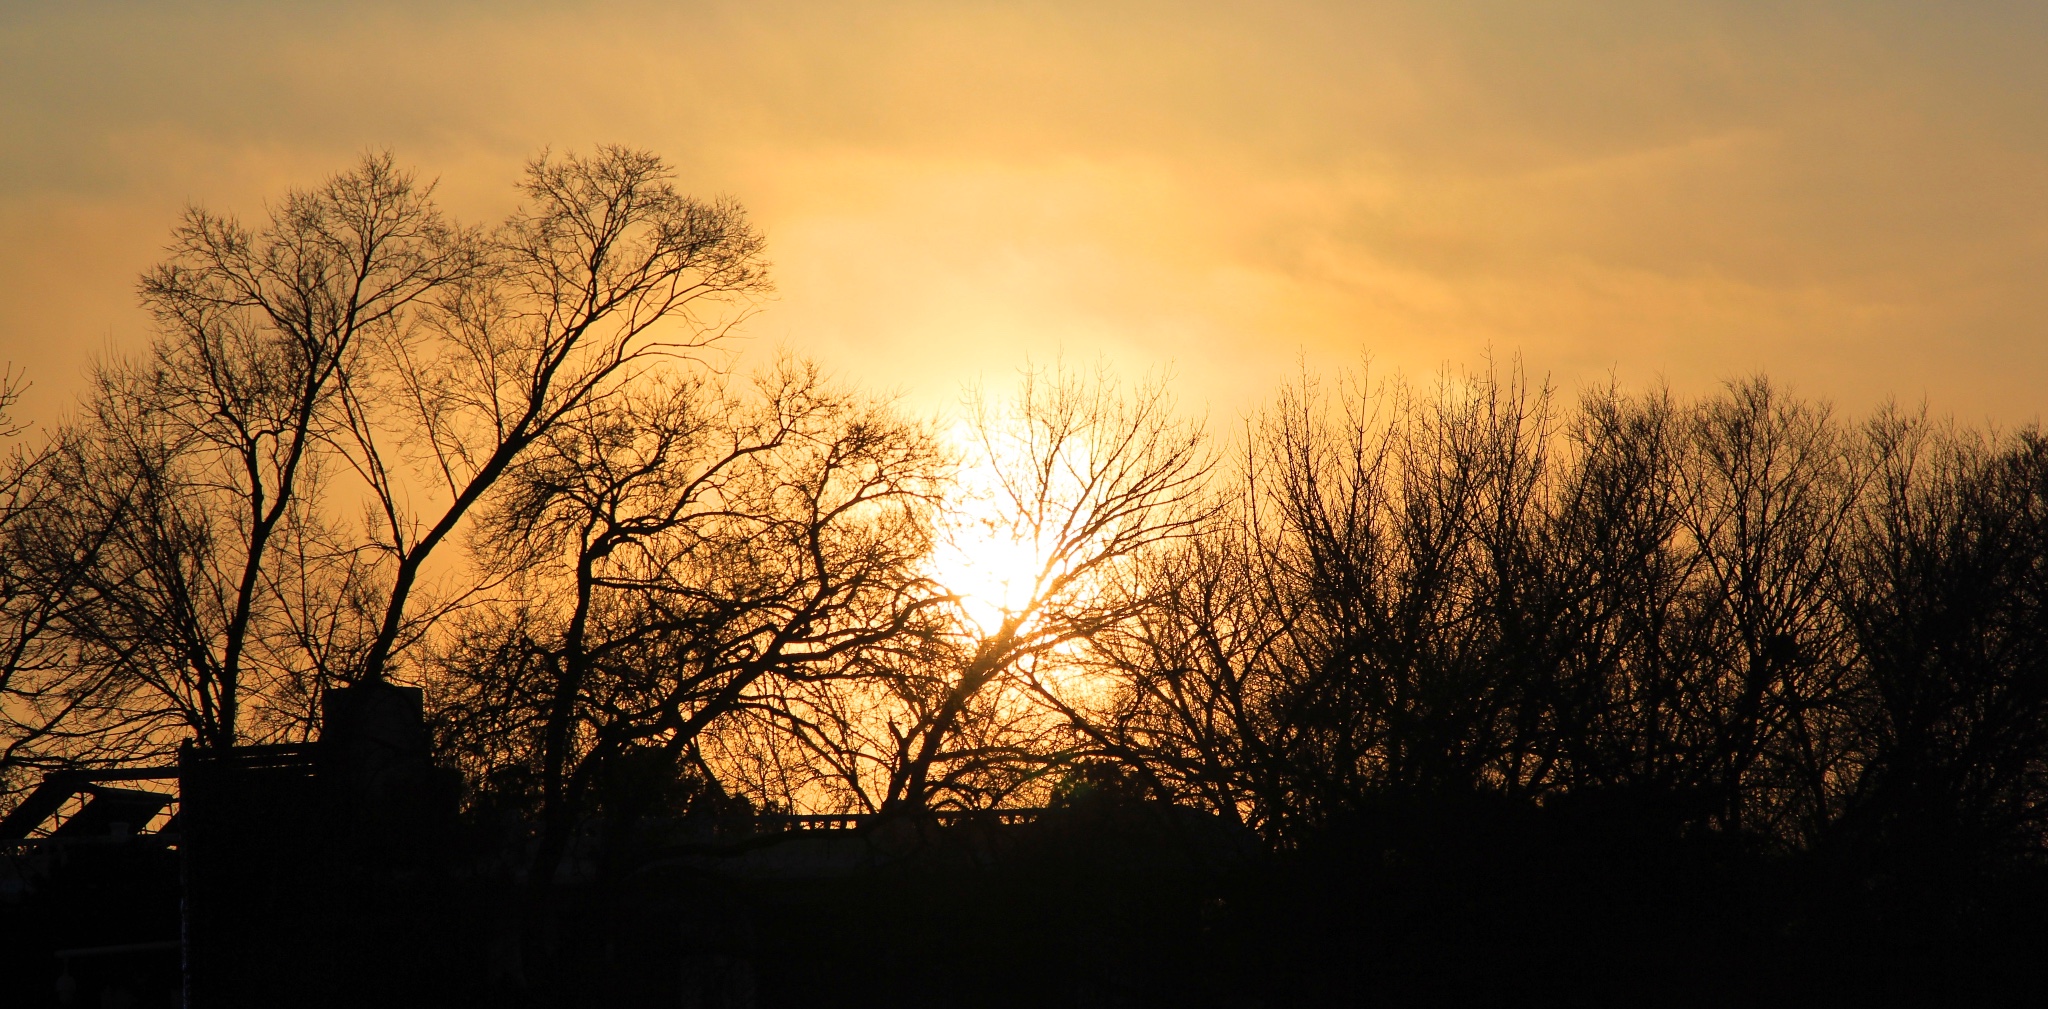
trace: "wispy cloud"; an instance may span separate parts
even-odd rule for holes
[[[1517,348],[1568,383],[1608,372],[1693,386],[1759,367],[1856,406],[1890,392],[1973,416],[2034,417],[2048,376],[2048,124],[2048,18],[2031,6],[1666,4],[1039,4],[1035,3],[450,5],[70,4],[0,14],[0,260],[0,345],[57,396],[91,351],[140,339],[130,286],[187,199],[253,214],[283,186],[316,178],[366,147],[388,147],[443,180],[446,202],[472,219],[504,211],[517,162],[539,147],[622,140],[668,153],[693,189],[737,195],[769,229],[783,294],[753,332],[818,353],[854,375],[948,402],[961,381],[1055,347],[1140,364],[1175,358],[1193,397],[1232,408],[1290,369],[1296,354],[1348,362],[1362,350],[1409,368]]]

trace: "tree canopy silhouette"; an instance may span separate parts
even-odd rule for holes
[[[654,154],[605,146],[587,156],[542,154],[518,182],[521,207],[492,229],[447,221],[425,185],[381,154],[277,203],[260,224],[194,208],[139,291],[158,331],[145,354],[100,363],[74,421],[18,442],[0,485],[0,707],[8,788],[38,770],[310,736],[329,686],[399,680],[427,687],[442,757],[465,772],[471,808],[534,817],[543,834],[532,867],[546,879],[588,818],[679,815],[694,805],[829,813],[1043,806],[1081,780],[1205,811],[1286,850],[1386,809],[1483,798],[1530,810],[1601,807],[1665,831],[1942,874],[2039,861],[2048,793],[2048,452],[2038,431],[1978,432],[1888,407],[1859,422],[1756,376],[1694,401],[1609,387],[1568,398],[1510,366],[1420,384],[1306,375],[1220,445],[1176,409],[1166,386],[1057,367],[1027,370],[1014,393],[979,397],[959,437],[787,357],[745,376],[731,368],[726,340],[769,287],[763,240],[736,202],[686,197]],[[1016,598],[975,602],[935,557],[998,547],[1028,557]]]

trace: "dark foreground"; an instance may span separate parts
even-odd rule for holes
[[[1145,803],[1085,798],[1026,822],[877,820],[838,830],[750,831],[673,823],[591,836],[560,885],[538,889],[499,872],[505,834],[447,823],[372,863],[329,847],[277,858],[291,838],[276,832],[215,866],[159,844],[80,846],[28,876],[3,915],[7,1005],[175,1006],[192,970],[191,1005],[874,1006],[1426,1006],[2035,1005],[2048,988],[2048,890],[2038,874],[1937,871],[1938,858],[1882,865],[1821,856],[1777,857],[1719,837],[1686,837],[1626,809],[1526,810],[1472,799],[1380,811],[1304,850],[1270,855],[1211,820]],[[182,931],[193,947],[150,946]],[[194,880],[194,867],[229,879]]]
[[[2024,858],[1965,858],[1937,832],[1883,834],[1884,843],[1787,854],[1711,830],[1670,794],[1591,794],[1541,808],[1489,796],[1443,795],[1367,807],[1280,853],[1214,817],[1137,798],[1112,783],[1076,788],[1049,810],[831,818],[757,815],[742,809],[665,818],[594,817],[545,884],[526,877],[536,833],[518,820],[456,815],[461,781],[429,760],[417,690],[330,691],[326,737],[314,745],[185,751],[178,766],[53,776],[0,825],[0,1007],[97,1006],[101,1009],[468,1006],[593,1007],[1635,1006],[2039,1005],[2048,989],[2048,873]]]

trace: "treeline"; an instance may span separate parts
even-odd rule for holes
[[[1279,843],[1390,798],[1490,793],[1538,804],[1619,803],[1680,827],[1725,832],[1786,849],[1897,844],[1967,859],[2039,855],[2047,732],[2048,446],[2032,431],[1997,438],[1890,411],[1850,424],[1757,378],[1695,403],[1604,388],[1560,409],[1549,392],[1485,376],[1420,393],[1298,390],[1251,426],[1245,464],[1219,520],[1147,572],[1156,606],[1146,620],[1104,638],[1098,658],[1126,687],[1094,738],[1168,792],[1234,811]]]
[[[1,488],[0,770],[14,793],[45,769],[163,758],[186,740],[208,747],[312,738],[323,691],[338,684],[401,682],[426,686],[442,757],[465,772],[471,815],[541,824],[536,870],[552,870],[585,821],[763,809],[833,812],[1046,805],[1090,791],[1199,807],[1288,849],[1388,809],[1480,798],[1532,809],[1611,808],[1677,836],[1716,835],[1767,850],[1892,854],[1968,869],[2040,858],[2048,771],[2048,447],[2037,432],[1986,433],[1891,409],[1848,420],[1757,377],[1696,401],[1609,387],[1570,397],[1499,368],[1424,385],[1306,377],[1226,437],[1181,416],[1163,385],[1056,367],[1031,371],[1013,392],[975,397],[963,423],[945,431],[790,359],[736,373],[728,334],[768,289],[762,241],[736,205],[682,196],[653,155],[609,148],[530,164],[519,209],[494,229],[446,221],[425,186],[380,156],[281,202],[257,225],[193,209],[139,290],[159,329],[146,354],[101,363],[75,417],[18,447]]]

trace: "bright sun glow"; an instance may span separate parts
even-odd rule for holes
[[[1019,518],[1016,505],[1004,493],[994,468],[968,432],[956,429],[951,438],[970,462],[959,475],[954,518],[942,532],[931,560],[931,577],[941,586],[960,597],[959,608],[971,631],[985,636],[997,631],[1007,616],[1029,607],[1048,573],[1046,555],[1034,536],[1030,523]]]
[[[951,528],[934,555],[932,577],[943,587],[961,597],[960,609],[974,630],[983,635],[993,633],[1008,615],[1029,606],[1043,565],[1032,542],[1012,536],[1011,523],[973,517]]]
[[[1005,498],[993,467],[984,459],[977,465],[970,465],[960,474],[953,520],[944,528],[932,560],[932,577],[948,591],[960,597],[960,611],[975,632],[985,636],[997,630],[1008,615],[1030,606],[1045,564],[1027,523],[1018,518],[1015,506]],[[966,441],[958,433],[955,441]]]
[[[1043,555],[1029,538],[1027,524],[1004,518],[984,499],[971,514],[951,527],[932,559],[932,578],[960,598],[957,609],[968,633],[984,638],[994,633],[1008,616],[1032,605],[1034,593],[1043,592],[1042,579],[1059,573],[1055,565],[1050,571]],[[1070,703],[1083,703],[1096,691],[1108,687],[1066,660],[1079,649],[1078,641],[1059,644],[1030,661],[1031,676],[1058,689]],[[1034,620],[1028,618],[1020,627],[1028,636],[1033,630]],[[1073,588],[1062,594],[1071,601]]]

